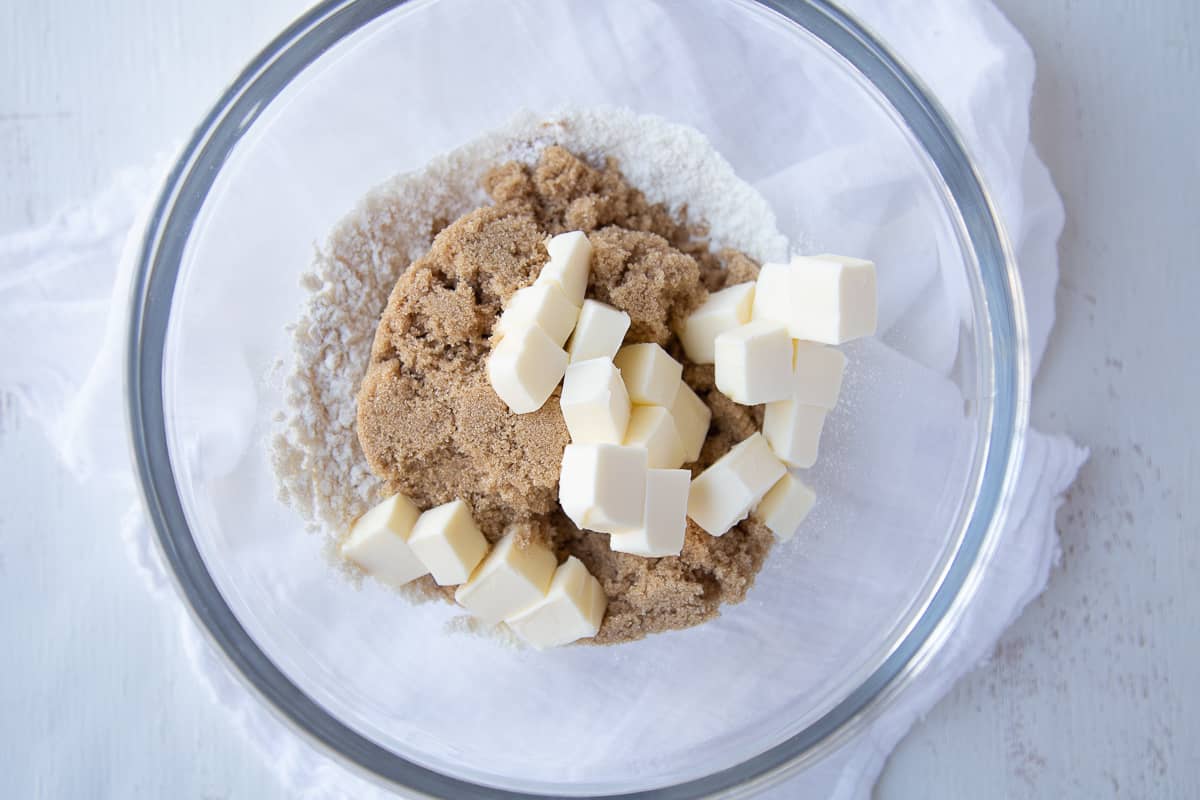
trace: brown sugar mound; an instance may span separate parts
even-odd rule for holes
[[[562,453],[569,439],[555,393],[538,412],[513,415],[493,391],[485,373],[491,332],[507,297],[532,282],[547,259],[543,239],[568,230],[585,230],[594,249],[588,295],[628,312],[632,321],[627,341],[654,341],[683,361],[683,352],[672,328],[714,290],[756,278],[758,266],[736,251],[710,253],[704,232],[653,203],[626,182],[613,160],[597,169],[561,147],[547,147],[534,168],[511,161],[492,170],[483,182],[495,205],[472,211],[441,229],[428,253],[405,269],[392,292],[378,328],[358,399],[357,434],[369,464],[391,492],[403,492],[424,508],[459,498],[469,505],[486,537],[495,542],[511,524],[543,540],[563,558],[575,554],[601,582],[610,601],[597,643],[629,642],[655,632],[692,626],[717,615],[720,604],[744,599],[774,540],[765,528],[749,519],[721,537],[711,537],[689,522],[684,549],[678,557],[650,559],[610,551],[607,535],[578,530],[557,507],[557,486]],[[690,466],[695,474],[761,425],[761,409],[735,405],[714,388],[712,367],[685,364],[685,379],[713,410],[713,424],[699,460]],[[424,589],[439,591],[427,578]]]

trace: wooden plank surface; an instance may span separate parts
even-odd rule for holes
[[[1066,200],[1069,218],[1061,249],[1064,281],[1058,298],[1059,326],[1035,389],[1035,421],[1044,429],[1068,432],[1094,451],[1060,518],[1066,555],[1048,590],[1005,637],[991,662],[969,677],[912,732],[890,761],[876,793],[879,798],[1124,797],[1200,797],[1200,636],[1200,511],[1197,507],[1200,371],[1197,354],[1200,131],[1200,5],[1191,0],[1077,2],[1001,0],[1000,4],[1031,42],[1039,61],[1034,137]],[[261,762],[190,674],[169,614],[150,604],[109,523],[123,510],[64,477],[39,432],[19,415],[11,398],[0,398],[0,627],[7,644],[0,695],[0,785],[10,797],[282,797],[271,766]],[[21,229],[100,187],[116,167],[142,162],[185,136],[219,91],[256,50],[304,8],[303,1],[107,0],[87,5],[58,0],[9,0],[0,17],[0,231]]]

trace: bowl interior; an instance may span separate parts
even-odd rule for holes
[[[440,772],[492,786],[565,795],[628,791],[674,784],[741,763],[802,730],[848,695],[891,654],[932,596],[958,547],[977,487],[989,420],[988,352],[977,265],[943,182],[903,122],[868,81],[817,37],[763,7],[742,2],[652,3],[439,0],[396,6],[324,51],[276,96],[258,104],[203,202],[180,261],[163,360],[164,411],[172,468],[192,535],[221,595],[261,650],[294,684],[339,720],[387,750]],[[447,629],[457,611],[445,604],[412,605],[369,581],[359,590],[329,568],[322,539],[277,499],[267,445],[282,401],[289,333],[305,297],[297,279],[330,229],[374,185],[502,124],[517,110],[599,105],[624,106],[696,127],[772,203],[780,228],[798,248],[874,258],[879,268],[879,337],[853,344],[842,401],[829,418],[818,465],[801,476],[817,490],[820,503],[795,539],[775,547],[748,598],[708,625],[613,648],[579,647],[534,654]]]

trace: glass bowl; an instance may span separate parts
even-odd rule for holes
[[[1005,516],[1027,419],[1028,370],[1022,302],[1010,250],[979,176],[943,113],[908,72],[853,20],[825,2],[626,2],[341,0],[320,5],[291,26],[248,67],[208,115],[173,169],[149,223],[135,281],[128,353],[129,412],[138,471],[161,546],[187,605],[238,675],[299,732],[341,761],[408,795],[460,798],[520,796],[742,796],[810,768],[886,707],[937,651],[963,611]],[[613,648],[576,647],[540,654],[449,631],[450,605],[412,605],[370,583],[359,590],[334,572],[298,516],[277,500],[267,445],[284,392],[277,367],[305,294],[298,283],[315,246],[369,188],[501,124],[520,108],[548,112],[565,105],[619,105],[696,127],[770,202],[791,241],[872,258],[879,264],[880,334],[852,345],[843,401],[828,419],[820,463],[806,474],[821,500],[798,537],[775,547],[748,598],[706,625]]]

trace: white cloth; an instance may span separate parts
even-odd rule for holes
[[[195,628],[168,585],[136,497],[136,485],[127,463],[121,386],[131,247],[135,247],[140,216],[167,162],[123,172],[109,190],[35,230],[0,238],[0,385],[17,393],[31,416],[46,427],[68,468],[83,482],[129,496],[131,510],[123,527],[130,549],[158,600],[178,606],[184,645],[203,680],[268,762],[277,765],[281,781],[293,796],[362,798],[378,795],[378,789],[340,767],[286,729],[237,681]],[[1029,143],[1028,114],[1034,69],[1032,53],[1011,24],[988,2],[855,0],[846,5],[926,81],[957,124],[994,195],[1017,252],[1028,305],[1033,363],[1039,363],[1052,326],[1057,272],[1056,245],[1064,214],[1047,172]],[[966,672],[986,658],[1000,634],[1043,587],[1059,553],[1053,514],[1086,454],[1068,440],[1031,431],[1013,509],[996,555],[964,620],[927,670],[866,731],[815,768],[768,794],[773,797],[865,797],[898,739]]]

